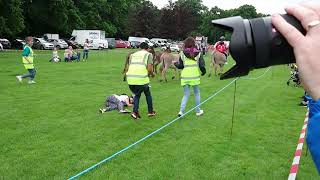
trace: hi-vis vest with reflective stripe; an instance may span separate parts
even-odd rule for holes
[[[23,48],[26,49],[24,48],[29,48],[30,52],[29,56],[27,56],[28,60],[28,62],[25,57],[22,57],[22,61],[24,65],[25,68],[28,69],[34,69],[33,58],[33,51],[31,47],[27,45]]]
[[[141,85],[148,84],[150,81],[148,75],[147,67],[148,59],[150,53],[144,50],[141,50],[131,55],[131,62],[130,60],[129,65],[128,72],[126,73],[127,79],[127,81],[129,85]]]
[[[196,58],[195,56],[195,60],[188,58],[182,53],[181,56],[181,58],[184,64],[184,67],[181,73],[181,84],[182,86],[187,85],[192,85],[190,86],[199,85],[200,83],[200,73],[199,68],[198,61],[200,58],[200,53]]]

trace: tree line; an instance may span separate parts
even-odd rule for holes
[[[210,9],[202,4],[202,0],[180,0],[173,2],[169,0],[166,6],[160,9],[147,0],[96,0],[92,1],[82,0],[0,0],[0,37],[6,37],[10,38],[19,37],[24,37],[28,35],[40,36],[46,33],[58,33],[64,37],[70,37],[73,29],[96,29],[105,31],[107,37],[114,37],[126,39],[128,36],[157,37],[168,38],[176,40],[181,40],[190,35],[199,35],[208,36],[210,41],[214,41],[220,36],[226,34],[222,30],[212,26],[210,22],[214,19],[240,15],[245,18],[253,18],[265,16],[264,14],[257,13],[255,7],[250,5],[244,5],[236,9],[224,10],[216,6]]]

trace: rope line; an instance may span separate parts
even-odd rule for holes
[[[266,76],[267,72],[270,72],[268,71],[272,68],[270,67],[266,70],[265,71],[265,72],[259,76],[254,78],[246,77],[240,79],[249,80],[256,80],[262,78],[265,74]]]

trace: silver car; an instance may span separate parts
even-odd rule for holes
[[[51,51],[54,47],[54,45],[53,44],[46,41],[42,38],[34,38],[33,41],[33,47],[36,49],[40,49],[42,50],[47,49],[51,49]]]
[[[58,49],[67,49],[68,47],[68,45],[64,40],[60,39],[49,39],[48,42],[52,43],[54,46],[55,47]]]

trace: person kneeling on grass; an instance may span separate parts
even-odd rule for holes
[[[131,111],[123,108],[126,106],[131,107],[133,104],[133,97],[125,94],[117,95],[118,94],[114,94],[112,95],[107,97],[105,103],[104,107],[99,109],[99,112],[102,113],[109,112],[107,111],[117,110],[121,113],[130,113]]]

